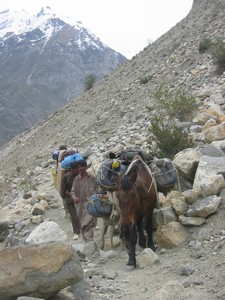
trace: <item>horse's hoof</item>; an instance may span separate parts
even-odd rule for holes
[[[126,265],[125,270],[126,272],[130,272],[134,270],[135,268],[135,266],[133,265],[128,266],[130,265]]]
[[[146,243],[139,243],[139,246],[144,249],[146,248]]]
[[[103,250],[105,245],[104,244],[100,244],[99,247],[102,251]]]

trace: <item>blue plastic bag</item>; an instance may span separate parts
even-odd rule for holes
[[[61,167],[64,169],[69,169],[71,168],[71,164],[74,162],[77,162],[81,160],[85,160],[84,159],[80,153],[75,153],[66,157],[65,158],[61,163]]]

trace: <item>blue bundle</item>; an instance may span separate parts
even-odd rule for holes
[[[71,164],[74,162],[77,162],[81,160],[85,160],[84,159],[80,153],[75,153],[73,154],[68,156],[64,158],[64,159],[61,163],[61,167],[64,169],[69,169],[71,168]]]

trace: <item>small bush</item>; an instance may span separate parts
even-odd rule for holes
[[[149,145],[153,150],[155,152],[150,154],[155,155],[161,157],[159,158],[166,157],[173,159],[174,155],[184,149],[187,148],[193,147],[193,141],[190,139],[188,130],[177,126],[177,120],[181,122],[187,121],[191,119],[193,115],[197,108],[195,100],[193,96],[188,94],[183,91],[179,90],[174,94],[168,90],[169,89],[162,85],[153,95],[155,102],[155,110],[151,114],[151,125],[149,129],[153,135],[153,141],[148,141]]]
[[[141,84],[145,84],[150,81],[153,77],[152,75],[147,75],[149,76],[142,77],[140,80],[140,82]]]
[[[209,38],[205,38],[201,40],[199,44],[199,52],[202,53],[203,53],[208,50],[211,46],[211,42]]]
[[[166,121],[159,115],[153,114],[151,121],[151,125],[149,129],[154,137],[154,141],[157,146],[157,153],[152,154],[162,158],[166,157],[172,159],[173,159],[174,155],[179,152],[186,148],[190,148],[193,147],[193,141],[189,137],[188,132],[179,127],[177,127],[175,123],[170,121]]]
[[[219,39],[214,43],[214,45],[212,51],[212,57],[217,68],[216,69],[217,74],[221,75],[225,70],[225,42],[223,40]]]
[[[94,74],[90,74],[86,76],[84,80],[85,90],[86,91],[92,88],[94,85],[96,81],[96,76]]]
[[[197,105],[195,99],[192,95],[187,94],[185,91],[181,90],[176,91],[174,95],[169,89],[163,85],[161,85],[158,90],[157,90],[153,93],[153,97],[156,102],[156,110],[173,119],[177,119],[181,122],[188,121],[192,120],[193,114],[197,109]]]

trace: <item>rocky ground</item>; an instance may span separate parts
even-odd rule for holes
[[[159,261],[149,267],[137,268],[129,273],[126,269],[126,264],[128,257],[126,251],[120,245],[118,236],[114,236],[114,247],[110,247],[109,237],[107,233],[105,250],[101,251],[99,256],[86,259],[82,259],[82,265],[85,272],[85,278],[89,282],[93,299],[101,300],[112,299],[182,299],[225,299],[225,289],[224,285],[225,273],[224,269],[225,261],[225,229],[224,225],[225,209],[222,205],[219,212],[208,218],[206,223],[200,227],[196,227],[190,228],[191,236],[190,240],[186,243],[178,247],[170,249],[157,249],[156,253],[158,257]],[[70,220],[65,215],[61,200],[57,193],[54,189],[50,172],[46,174],[43,185],[40,185],[40,191],[54,194],[58,201],[59,205],[59,209],[50,209],[46,212],[45,219],[49,219],[58,223],[62,229],[66,231],[69,239],[78,250],[82,250],[84,244],[81,238],[77,240],[72,239],[73,234]],[[98,219],[98,225],[95,232],[95,240],[98,242],[101,223],[101,219]],[[137,255],[141,253],[142,249],[138,248]]]

